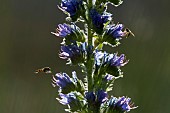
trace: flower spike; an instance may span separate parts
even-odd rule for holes
[[[58,92],[59,98],[56,99],[62,104],[68,106],[68,109],[64,110],[71,113],[124,113],[128,112],[133,109],[138,108],[132,103],[130,98],[124,96],[118,98],[113,96],[109,96],[108,92],[112,90],[114,83],[118,78],[123,77],[123,73],[120,69],[124,66],[130,61],[126,59],[124,54],[113,53],[109,53],[103,50],[104,44],[109,45],[112,47],[118,46],[120,44],[120,40],[131,35],[135,36],[129,29],[125,28],[123,24],[115,24],[113,21],[112,14],[107,11],[107,7],[109,3],[115,6],[118,6],[123,3],[123,0],[61,0],[60,5],[57,7],[60,9],[67,15],[66,20],[67,23],[59,24],[55,32],[50,32],[59,38],[60,36],[63,40],[59,54],[60,58],[68,61],[67,64],[71,64],[68,66],[80,66],[81,70],[83,75],[80,80],[75,71],[72,71],[72,76],[70,76],[65,73],[58,73],[52,77],[52,84],[54,87],[57,86],[59,87]],[[81,28],[84,26],[83,30]],[[80,27],[77,26],[80,25]]]

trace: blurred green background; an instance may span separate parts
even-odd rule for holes
[[[59,0],[4,0],[0,0],[0,76],[0,113],[64,113],[63,106],[59,104],[55,98],[57,97],[57,89],[51,86],[51,75],[35,75],[33,70],[46,66],[51,67],[53,72],[66,72],[70,74],[72,69],[80,72],[79,68],[73,67],[65,66],[65,61],[58,58],[59,44],[62,40],[50,34],[51,31],[54,31],[58,24],[64,22],[66,16],[57,8],[57,4],[59,4]],[[107,47],[104,48],[111,52],[119,51],[119,53],[125,53],[130,62],[123,69],[125,77],[116,81],[112,94],[119,96],[126,95],[132,98],[132,99],[139,108],[129,113],[170,113],[169,106],[170,96],[170,45],[169,47],[170,41],[170,9],[169,7],[170,1],[166,0],[125,0],[123,5],[117,8],[108,6],[113,15],[115,22],[119,22],[124,24],[134,32],[136,36],[135,38],[131,37],[127,39],[122,40],[122,45],[114,49]]]

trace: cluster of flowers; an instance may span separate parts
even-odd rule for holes
[[[58,86],[60,90],[58,90],[60,98],[57,98],[62,105],[68,105],[68,109],[65,110],[69,112],[102,113],[121,113],[128,112],[132,109],[138,108],[131,102],[131,99],[123,96],[118,98],[113,96],[109,97],[108,92],[112,90],[113,84],[114,81],[122,76],[121,67],[128,63],[126,59],[124,54],[118,55],[118,53],[110,54],[103,50],[103,45],[109,45],[114,47],[120,44],[120,40],[124,37],[128,37],[132,33],[121,24],[112,24],[112,14],[107,12],[107,4],[111,3],[112,5],[117,6],[122,4],[122,0],[62,0],[60,6],[57,6],[66,14],[67,14],[71,21],[63,24],[59,24],[56,32],[52,32],[55,36],[63,38],[63,42],[61,44],[61,49],[59,54],[59,58],[68,60],[68,64],[73,65],[79,65],[82,69],[82,73],[85,78],[86,79],[82,80],[78,79],[76,72],[72,72],[72,77],[71,77],[65,73],[58,73],[53,77],[52,82],[53,86]],[[83,31],[75,24],[78,22],[82,22],[86,27]]]

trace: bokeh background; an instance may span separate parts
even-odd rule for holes
[[[58,24],[64,22],[66,16],[57,8],[57,4],[59,4],[59,0],[0,0],[0,113],[65,113],[63,109],[65,107],[59,104],[55,98],[57,97],[57,89],[51,86],[51,75],[38,75],[34,74],[34,70],[46,66],[51,67],[53,72],[66,72],[71,75],[71,69],[80,72],[80,69],[76,67],[70,67],[65,65],[65,61],[59,59],[58,54],[61,39],[50,34],[51,31],[54,31]],[[169,107],[170,95],[170,38],[170,9],[169,7],[170,1],[166,0],[125,0],[123,5],[117,8],[109,6],[109,9],[113,14],[115,22],[119,22],[124,24],[128,27],[135,33],[136,37],[134,39],[133,37],[122,40],[122,44],[118,47],[114,49],[107,47],[104,48],[111,52],[119,51],[119,53],[125,53],[128,59],[130,59],[130,63],[123,68],[125,77],[116,81],[112,94],[119,96],[126,95],[132,98],[132,99],[139,108],[135,110],[131,111],[131,113],[170,113]]]

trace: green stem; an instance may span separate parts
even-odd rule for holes
[[[93,64],[93,60],[91,52],[88,53],[87,62],[87,67],[88,81],[88,90],[91,91],[92,91],[92,81],[93,83],[92,72]],[[89,47],[93,46],[92,41],[92,35],[91,26],[92,25],[88,24],[88,47]],[[90,23],[92,22],[87,21]]]
[[[88,92],[94,91],[93,90],[93,78],[92,73],[93,69],[92,71],[93,65],[94,60],[92,59],[94,59],[91,53],[92,52],[88,52],[87,59],[86,70],[87,68],[87,74],[88,88]],[[90,10],[92,7],[92,0],[88,0],[88,6],[87,13],[88,11],[87,15],[87,19],[88,21],[87,20],[88,30],[88,47],[94,46],[93,45],[92,40],[93,36],[92,31],[92,26],[91,28],[92,22],[90,16]],[[90,103],[88,103],[88,113],[92,113],[92,109],[90,109],[91,107]]]
[[[92,85],[93,87],[93,80],[92,73],[93,63],[93,59],[90,51],[87,57],[87,66],[86,64],[87,72],[88,86],[88,91],[92,91],[93,90]],[[92,6],[92,0],[88,0],[88,23],[87,21],[88,29],[88,47],[93,46],[92,41],[93,33],[92,35],[92,31],[91,28],[92,30],[91,24],[92,26],[92,20],[91,22],[90,14],[89,13]]]

